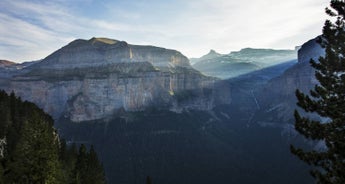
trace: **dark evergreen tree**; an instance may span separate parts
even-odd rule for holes
[[[329,3],[331,8],[326,8],[326,13],[331,16],[332,20],[327,20],[325,23],[322,36],[320,36],[318,41],[325,50],[325,56],[320,57],[318,61],[311,60],[311,64],[315,71],[316,79],[320,82],[310,92],[310,96],[302,93],[297,89],[296,94],[298,101],[297,105],[303,109],[308,113],[315,113],[328,121],[324,122],[306,116],[302,116],[296,109],[295,114],[295,129],[308,139],[325,142],[326,150],[305,150],[291,146],[292,153],[296,155],[302,160],[314,168],[311,172],[312,176],[316,178],[317,183],[337,183],[341,184],[345,183],[345,20],[345,4],[344,0],[333,0]]]
[[[34,104],[29,102],[23,102],[12,93],[9,97],[4,91],[0,91],[0,183],[48,183],[52,184],[56,183],[81,183],[86,184],[90,183],[97,184],[101,184],[105,183],[103,167],[99,162],[96,154],[93,148],[90,149],[90,153],[87,152],[86,147],[82,145],[78,154],[77,148],[75,144],[68,146],[65,141],[59,141],[59,137],[53,126],[53,119]],[[78,182],[75,179],[75,173],[77,167],[78,169]]]
[[[82,144],[80,147],[77,162],[75,168],[75,183],[78,184],[102,184],[106,183],[105,178],[103,167],[100,163],[98,159],[97,155],[92,145],[89,152],[87,152],[86,146]]]
[[[147,176],[146,180],[146,184],[152,184],[150,176]]]
[[[105,175],[104,171],[103,166],[100,162],[98,158],[97,154],[94,149],[92,145],[91,147],[88,155],[88,170],[87,168],[88,176],[88,183],[97,184],[104,184],[105,182]]]
[[[84,182],[85,177],[87,177],[87,163],[88,161],[87,150],[85,146],[85,145],[82,144],[79,149],[79,152],[75,168],[75,183],[78,184],[83,184]]]
[[[18,183],[59,183],[61,176],[61,172],[59,160],[58,155],[58,139],[56,134],[54,134],[54,130],[50,124],[41,119],[37,112],[33,111],[30,118],[23,123],[21,131],[22,133],[15,150],[14,149],[12,160],[8,163],[8,167],[11,171],[10,175],[10,179],[15,181]]]
[[[3,173],[4,175],[4,169],[1,163],[0,165],[0,182],[1,184],[5,183],[4,180]]]
[[[77,162],[78,152],[76,144],[74,143],[70,146],[68,146],[65,140],[61,140],[60,157],[60,158],[62,165],[62,169],[63,179],[66,181],[62,183],[73,183],[74,179],[74,174],[76,162]]]

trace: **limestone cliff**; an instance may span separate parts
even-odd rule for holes
[[[125,42],[103,38],[93,38],[89,40],[76,40],[58,50],[39,62],[27,67],[21,72],[13,77],[2,87],[9,91],[13,91],[22,98],[37,104],[56,119],[63,117],[76,122],[107,118],[122,110],[129,111],[140,111],[150,107],[166,108],[178,112],[189,109],[208,110],[213,108],[216,102],[228,103],[230,99],[225,100],[214,88],[216,82],[215,78],[205,77],[199,72],[190,67],[188,59],[177,51],[157,47],[130,45]],[[223,90],[226,96],[227,90]]]
[[[262,107],[262,109],[256,114],[260,114],[261,117],[271,117],[269,118],[261,118],[262,121],[269,122],[273,119],[279,122],[272,122],[274,123],[293,122],[293,111],[297,108],[296,104],[297,100],[295,96],[295,90],[298,89],[308,94],[310,89],[312,89],[318,82],[315,77],[314,70],[310,64],[310,59],[314,59],[316,61],[320,56],[324,55],[324,51],[321,47],[316,41],[317,38],[308,41],[302,45],[298,52],[298,62],[292,67],[286,71],[281,75],[271,80],[260,93],[259,102]]]
[[[302,45],[300,49],[298,51],[298,61],[301,63],[309,63],[310,59],[317,61],[320,56],[323,56],[325,51],[324,50],[317,42],[317,40],[320,38],[318,37],[313,39],[312,39]]]

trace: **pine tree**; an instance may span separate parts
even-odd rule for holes
[[[16,97],[14,93],[9,96],[5,92],[0,90],[0,154],[0,171],[0,183],[47,183],[51,184],[58,183],[79,183],[86,184],[90,183],[95,184],[100,183],[105,183],[104,170],[97,157],[96,153],[92,147],[89,154],[83,144],[78,155],[77,147],[74,143],[69,148],[65,141],[60,141],[57,133],[53,126],[53,120],[49,115],[45,113],[34,104],[29,102],[22,102],[21,99]],[[78,180],[76,180],[76,173],[78,173]]]
[[[61,175],[58,153],[58,143],[57,138],[54,134],[54,131],[50,124],[41,119],[37,112],[32,112],[31,118],[23,123],[22,131],[22,135],[19,140],[14,151],[13,156],[13,161],[9,163],[9,167],[11,171],[11,180],[15,179],[16,182],[21,183],[59,183]]]
[[[87,172],[86,173],[87,167],[87,150],[85,146],[85,145],[82,144],[79,149],[79,152],[76,164],[74,174],[75,172],[75,183],[78,184],[82,184],[85,176],[86,176]]]
[[[88,156],[88,175],[89,177],[88,182],[94,184],[104,184],[105,182],[105,175],[102,164],[100,162],[98,158],[97,154],[94,149],[92,145],[91,147]]]
[[[61,177],[65,180],[61,183],[73,183],[74,179],[74,173],[75,167],[77,160],[78,155],[78,151],[75,143],[70,146],[68,146],[65,140],[61,140],[60,147],[60,158],[62,170],[63,177]]]
[[[75,183],[78,184],[102,184],[106,183],[105,178],[105,176],[103,168],[99,161],[96,153],[92,145],[89,152],[87,152],[86,146],[82,144],[80,147],[77,162],[75,168]]]
[[[0,90],[0,154],[0,183],[47,183],[51,184],[58,183],[64,183],[101,184],[105,183],[104,170],[98,159],[96,152],[92,146],[89,153],[84,145],[80,146],[79,155],[75,144],[68,146],[64,140],[60,141],[57,133],[53,126],[53,119],[34,104],[29,102],[22,102],[21,99],[16,97],[14,93],[7,95],[6,92]]]
[[[305,150],[291,146],[292,153],[296,155],[302,160],[313,167],[311,172],[312,176],[316,178],[317,183],[337,183],[341,184],[345,183],[345,20],[345,4],[344,0],[333,0],[329,3],[331,8],[326,8],[326,13],[335,21],[327,20],[325,22],[322,36],[320,36],[318,41],[325,50],[325,56],[319,58],[318,62],[311,59],[311,64],[315,71],[316,79],[320,82],[310,92],[310,96],[297,90],[296,94],[298,101],[297,105],[302,108],[305,112],[310,113],[317,114],[324,119],[327,119],[327,122],[322,122],[318,120],[303,116],[296,110],[295,113],[295,129],[308,139],[316,141],[323,141],[326,146],[326,150]]]
[[[146,180],[146,184],[152,184],[150,176],[147,176]]]

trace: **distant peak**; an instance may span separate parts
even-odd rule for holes
[[[91,42],[93,44],[99,42],[107,44],[115,44],[119,41],[117,40],[106,38],[101,38],[103,37],[98,38],[94,37],[90,39],[89,42]]]
[[[202,57],[196,59],[200,61],[202,60],[206,60],[216,58],[222,56],[222,54],[216,52],[215,50],[211,49],[207,54],[202,56]]]
[[[218,53],[214,50],[212,48],[209,52],[209,54],[216,54]]]
[[[216,52],[215,50],[211,49],[208,54],[205,55],[210,55],[214,56],[217,55],[218,56],[222,54]]]
[[[5,60],[0,60],[0,65],[1,67],[8,66],[16,64],[16,63],[11,61]]]

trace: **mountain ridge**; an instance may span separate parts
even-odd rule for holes
[[[5,67],[13,65],[17,64],[16,63],[8,60],[0,60],[0,67]]]
[[[104,38],[92,38],[88,40],[77,39],[51,54],[41,61],[24,68],[17,70],[15,75],[8,74],[0,86],[9,92],[13,90],[24,99],[34,102],[55,118],[66,117],[78,122],[106,118],[122,110],[129,111],[141,111],[150,107],[163,108],[178,112],[189,109],[207,110],[213,108],[216,103],[226,103],[231,100],[223,97],[228,96],[226,87],[217,84],[217,79],[205,76],[191,67],[187,57],[175,50],[151,46],[132,45],[127,42]],[[222,95],[215,90],[216,87],[225,89]]]
[[[200,58],[194,60],[192,66],[206,75],[211,76],[217,77],[223,79],[233,78],[235,77],[271,66],[289,61],[296,60],[297,56],[297,50],[279,50],[271,49],[249,48],[244,48],[238,51],[233,51],[228,54],[218,55],[212,55],[212,52],[210,52],[212,57],[209,57],[209,55],[206,55]]]
[[[109,182],[132,183],[140,183],[149,175],[158,183],[251,183],[259,181],[266,183],[311,183],[306,168],[290,154],[288,146],[291,140],[296,141],[291,126],[291,122],[281,121],[279,116],[284,113],[286,117],[293,117],[292,113],[283,109],[272,98],[285,102],[292,99],[285,99],[285,94],[290,92],[294,84],[309,85],[309,79],[304,80],[295,69],[309,63],[297,63],[292,61],[252,72],[234,79],[221,81],[203,75],[198,71],[182,65],[169,64],[175,52],[170,52],[166,55],[160,56],[158,51],[149,53],[151,47],[138,47],[146,54],[141,57],[153,60],[136,62],[129,60],[129,44],[118,41],[102,40],[93,44],[78,40],[72,44],[79,49],[64,51],[66,59],[77,63],[84,61],[73,52],[91,49],[97,54],[105,54],[109,46],[113,49],[117,46],[125,57],[123,62],[106,62],[102,60],[100,65],[90,63],[79,68],[69,65],[61,67],[33,65],[9,79],[5,86],[0,83],[0,87],[6,87],[7,91],[14,91],[20,95],[22,99],[34,102],[58,119],[56,126],[68,142],[94,144],[104,163]],[[164,65],[156,66],[153,58],[164,58]],[[237,63],[246,63],[242,59]],[[155,57],[148,57],[151,53]],[[285,68],[290,68],[288,73]],[[306,73],[310,77],[312,73]],[[73,57],[80,60],[75,61]]]
[[[82,67],[91,67],[97,65],[111,64],[115,63],[144,62],[148,62],[157,67],[163,69],[176,66],[190,67],[188,58],[175,50],[152,46],[145,46],[128,44],[128,42],[105,38],[92,38],[88,40],[78,39],[73,41],[44,58],[43,61],[32,66],[32,67],[43,68],[62,68],[60,69],[75,67],[81,68]]]
[[[190,58],[190,62],[192,65],[203,60],[212,59],[218,57],[220,57],[222,54],[216,52],[215,50],[211,49],[208,53],[204,55],[199,58]]]

